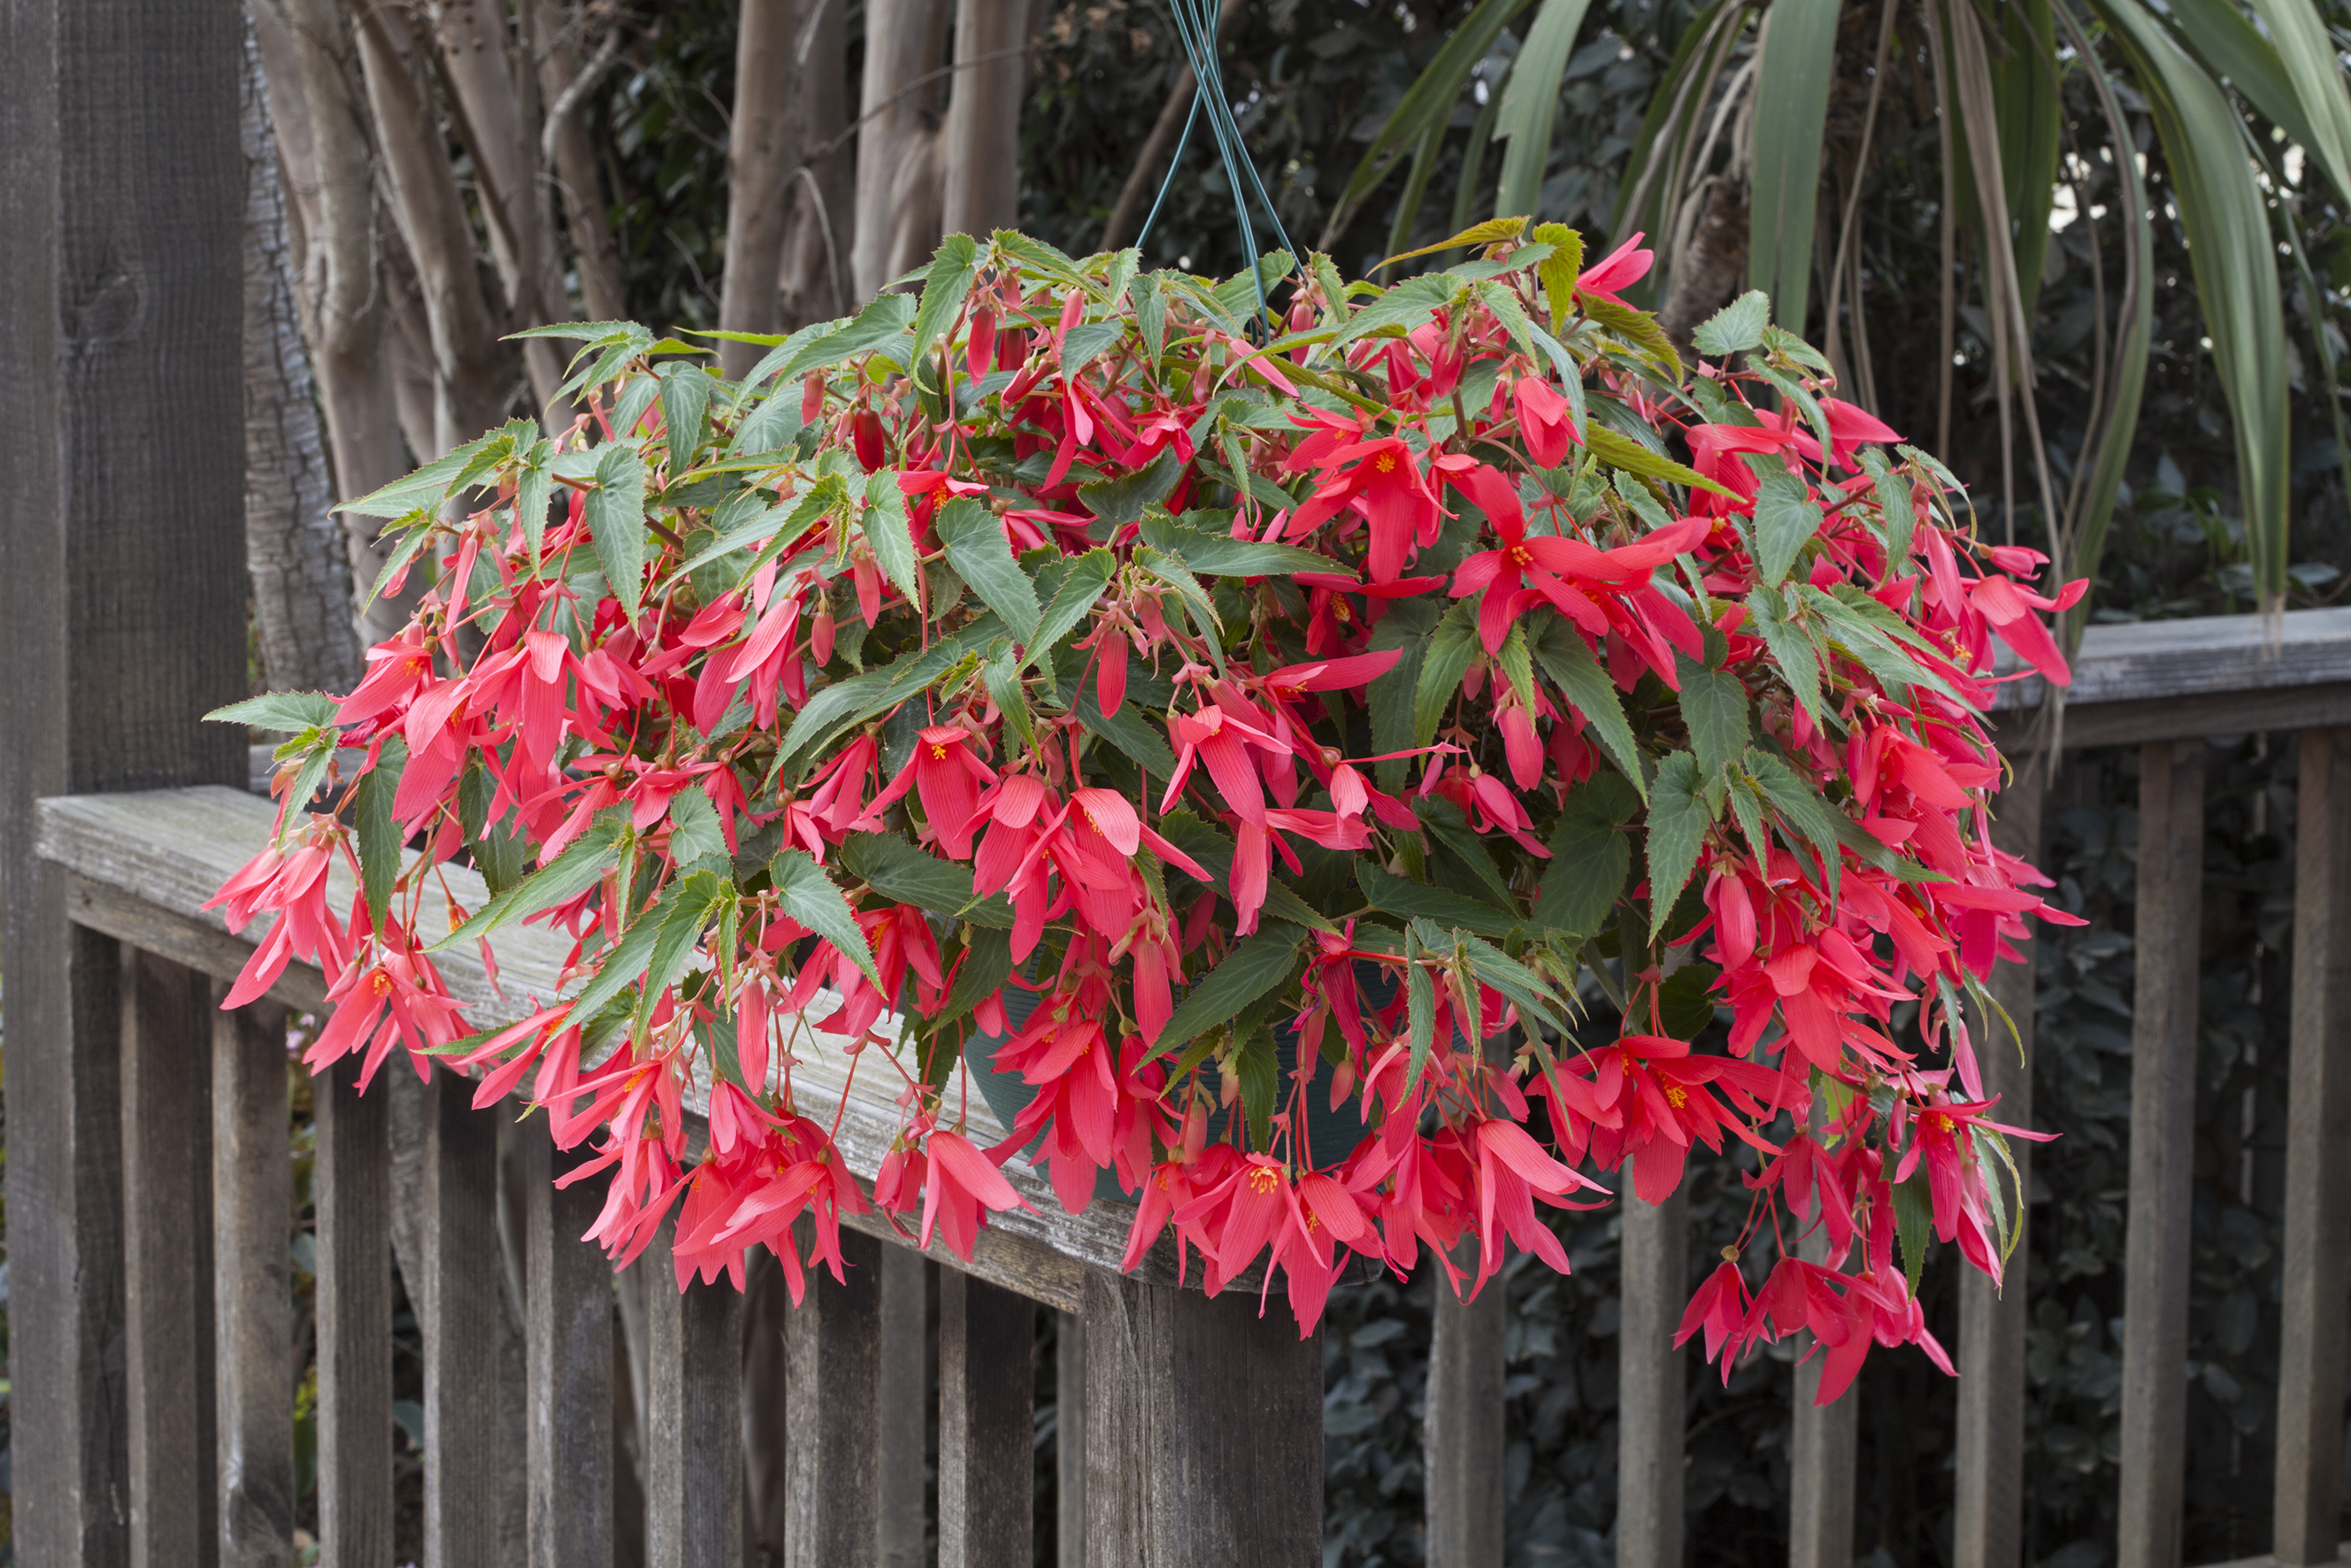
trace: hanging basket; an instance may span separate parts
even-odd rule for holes
[[[967,1256],[987,1216],[1022,1202],[998,1167],[1026,1150],[1071,1211],[1113,1191],[1132,1204],[1129,1265],[1168,1228],[1211,1292],[1259,1264],[1308,1332],[1350,1256],[1405,1271],[1426,1245],[1465,1291],[1491,1279],[1512,1245],[1568,1267],[1538,1208],[1604,1202],[1601,1171],[1660,1201],[1695,1146],[1759,1150],[1757,1218],[1690,1308],[1713,1355],[1810,1327],[1829,1348],[1823,1399],[1845,1385],[1871,1342],[1932,1343],[1912,1293],[1929,1232],[1997,1275],[2019,1202],[1977,1068],[1966,1013],[2044,880],[1991,844],[1985,800],[2001,768],[1981,725],[1996,637],[2053,682],[2067,674],[2040,615],[2033,552],[1976,544],[1946,468],[1833,392],[1825,362],[1747,295],[1698,330],[1695,367],[1621,294],[1648,266],[1630,246],[1586,268],[1573,231],[1507,222],[1456,236],[1478,259],[1380,288],[1279,256],[1226,283],[1139,269],[1134,250],[1074,261],[1017,234],[947,240],[921,289],[778,342],[740,383],[716,376],[700,348],[628,325],[542,329],[588,340],[567,391],[589,411],[554,438],[516,423],[357,505],[399,531],[382,592],[425,569],[434,580],[349,697],[265,698],[215,716],[299,730],[280,754],[280,840],[221,892],[234,923],[280,915],[228,1005],[256,996],[293,956],[321,964],[338,1001],[307,1061],[409,1054],[481,1073],[481,1105],[517,1092],[612,1174],[596,1238],[625,1263],[674,1209],[678,1276],[736,1274],[748,1245],[772,1248],[798,1296],[807,1265],[841,1269],[837,1221],[869,1206]],[[450,941],[533,920],[576,936],[571,988],[510,1029],[470,1036],[417,934],[441,862],[464,857],[493,892]],[[838,1158],[800,1063],[846,1048],[860,1077],[897,1090],[903,1130],[869,1195]],[[360,873],[352,908],[325,904],[329,857]],[[708,1153],[685,1165],[687,1101],[707,1102]],[[1011,1124],[980,1136],[975,1078]],[[1826,1261],[1798,1260],[1797,1234],[1817,1227]]]

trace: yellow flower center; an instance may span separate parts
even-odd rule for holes
[[[934,742],[931,748],[932,755],[935,760],[943,759],[947,756],[946,745]]]
[[[1384,474],[1391,472],[1395,468],[1395,456],[1391,453],[1383,453],[1374,461],[1376,471]]]
[[[1679,1110],[1686,1106],[1688,1097],[1687,1091],[1678,1085],[1667,1085],[1664,1092],[1667,1103],[1673,1109]]]
[[[1246,1179],[1256,1193],[1262,1195],[1274,1190],[1280,1180],[1278,1174],[1270,1166],[1259,1166],[1252,1169]]]

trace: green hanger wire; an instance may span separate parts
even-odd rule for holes
[[[1235,206],[1239,235],[1256,290],[1260,323],[1270,323],[1271,312],[1266,293],[1266,282],[1249,198],[1251,194],[1270,223],[1280,249],[1296,265],[1296,251],[1245,147],[1223,83],[1217,47],[1217,0],[1167,0],[1196,81],[1194,99],[1174,157],[1135,243],[1139,249],[1148,241],[1179,169],[1204,104]]]

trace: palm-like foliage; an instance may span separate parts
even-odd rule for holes
[[[2125,104],[2151,119],[2189,256],[2219,385],[2231,412],[2253,588],[2265,607],[2281,604],[2287,586],[2288,345],[2277,257],[2289,254],[2312,300],[2319,299],[2286,176],[2289,161],[2351,205],[2351,106],[2335,38],[2309,0],[1712,0],[1685,27],[1649,105],[1619,186],[1611,231],[1647,230],[1660,257],[1651,301],[1677,339],[1741,287],[1766,289],[1784,323],[1802,329],[1812,310],[1847,396],[1876,402],[1856,219],[1883,162],[1896,154],[1887,93],[1892,52],[1924,53],[1928,102],[1902,110],[1930,128],[1941,164],[1938,449],[1949,445],[1955,324],[1965,309],[1988,352],[2001,434],[2003,502],[2038,510],[2063,571],[2095,570],[2136,427],[2155,321],[2151,199]],[[1458,228],[1483,204],[1480,174],[1491,141],[1504,142],[1493,212],[1536,213],[1562,80],[1591,0],[1481,0],[1384,122],[1336,204],[1325,244],[1408,158],[1391,250],[1405,249],[1451,127],[1476,96],[1451,215]],[[2079,447],[2057,474],[2042,434],[2032,329],[2063,153],[2112,164],[2121,189],[2097,220],[2121,242],[2119,296],[2101,303]],[[2314,347],[2344,454],[2333,341],[2320,325]],[[2095,110],[2088,123],[2065,124],[2067,78],[2077,75]],[[1499,64],[1511,25],[1535,5],[1514,56]]]

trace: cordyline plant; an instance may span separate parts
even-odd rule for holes
[[[1613,1169],[1650,1203],[1674,1191],[1692,1145],[1757,1149],[1754,1216],[1682,1325],[1720,1358],[1808,1327],[1825,1348],[1824,1401],[1848,1384],[1871,1343],[1935,1345],[1914,1294],[1929,1232],[1996,1277],[2015,1235],[2016,1197],[1965,1017],[2046,881],[1991,842],[1986,799],[2001,766],[1982,728],[1997,638],[2053,682],[2068,673],[2041,619],[2034,552],[1976,544],[1947,470],[1831,391],[1823,361],[1748,295],[1706,326],[1692,374],[1648,317],[1616,298],[1650,258],[1628,245],[1587,269],[1574,232],[1509,221],[1458,236],[1481,258],[1380,290],[1313,258],[1270,308],[1289,256],[1223,284],[1138,268],[1133,250],[1076,262],[1016,234],[948,240],[920,288],[781,341],[740,384],[717,379],[694,347],[622,323],[556,329],[588,340],[570,384],[590,412],[557,438],[512,423],[360,505],[408,530],[387,577],[438,563],[412,622],[348,697],[263,698],[219,716],[300,731],[279,753],[279,834],[218,896],[234,924],[278,915],[227,1005],[255,998],[298,955],[332,976],[334,1009],[306,1060],[409,1053],[482,1072],[477,1106],[519,1091],[611,1185],[592,1236],[625,1263],[674,1207],[676,1273],[715,1279],[764,1243],[799,1292],[805,1266],[841,1268],[838,1220],[872,1207],[967,1255],[988,1214],[1024,1203],[998,1167],[1027,1149],[1072,1212],[1113,1184],[1134,1202],[1129,1267],[1170,1227],[1213,1293],[1260,1262],[1310,1332],[1350,1254],[1407,1271],[1426,1245],[1460,1290],[1490,1281],[1511,1245],[1569,1267],[1535,1204],[1574,1207]],[[419,932],[464,858],[492,894],[442,945],[538,919],[576,936],[564,993],[497,1032],[469,1035]],[[837,1109],[796,1097],[796,1053],[821,1048],[896,1096],[902,1126],[869,1194],[832,1146]],[[1613,1045],[1579,1045],[1580,996],[1604,993],[1625,1025]],[[349,911],[329,906],[325,871],[340,858],[359,878]],[[685,1105],[707,1104],[707,1152],[689,1165]],[[975,1130],[971,1079],[1008,1108]],[[1691,1042],[1727,1012],[1727,1050]]]

